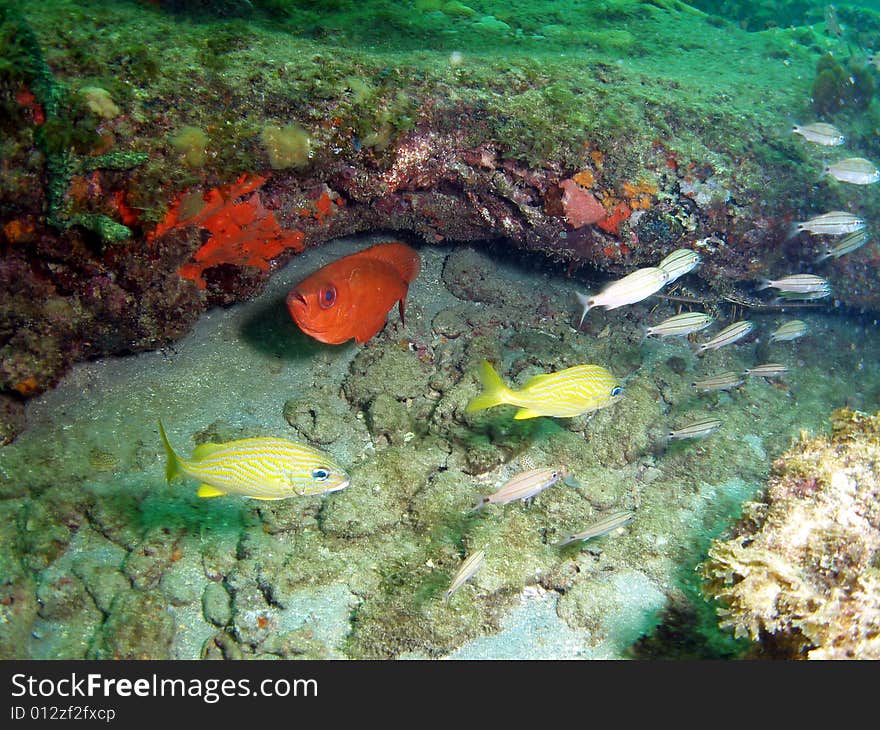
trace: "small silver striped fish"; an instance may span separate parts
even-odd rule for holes
[[[699,254],[687,248],[682,248],[674,251],[667,256],[658,264],[658,268],[666,271],[669,276],[667,284],[671,283],[683,275],[688,273],[701,264],[702,260]]]
[[[705,418],[696,421],[676,430],[669,431],[668,438],[674,440],[693,438],[703,438],[715,432],[722,424],[721,420],[713,418]]]
[[[712,324],[714,320],[710,315],[700,312],[688,312],[671,317],[645,329],[645,337],[656,335],[661,337],[674,336],[685,336],[704,329]]]
[[[817,275],[802,273],[790,275],[778,280],[774,280],[764,279],[757,288],[761,290],[772,287],[784,292],[804,293],[819,292],[830,292],[830,286],[827,280]]]
[[[778,327],[770,336],[770,342],[781,341],[790,341],[798,338],[806,334],[808,330],[807,324],[801,320],[788,320]]]
[[[584,307],[579,326],[580,328],[588,311],[593,307],[602,306],[609,310],[641,301],[660,290],[669,280],[669,273],[658,267],[647,267],[638,270],[620,279],[605,286],[599,293],[592,295],[577,293],[578,300]]]
[[[841,160],[824,166],[823,175],[830,175],[839,181],[857,185],[869,185],[880,181],[880,171],[870,160],[859,157],[854,157]]]
[[[837,128],[831,124],[823,123],[816,123],[807,125],[793,125],[792,132],[802,136],[806,140],[815,144],[826,146],[838,146],[844,144],[846,139],[844,134]]]
[[[731,371],[727,371],[701,380],[692,382],[692,387],[698,391],[703,392],[722,390],[728,390],[737,387],[743,383],[744,379],[741,374]]]
[[[558,542],[554,543],[554,547],[562,547],[577,541],[585,541],[597,537],[605,535],[628,524],[635,516],[634,512],[627,510],[612,513],[592,524],[585,529],[568,535]]]
[[[852,252],[860,248],[868,242],[869,236],[867,230],[862,229],[851,233],[841,238],[838,244],[832,248],[826,247],[825,253],[814,260],[816,264],[828,258],[832,257],[836,259],[844,255]]]
[[[777,377],[788,372],[789,368],[785,365],[780,363],[767,363],[744,370],[744,374],[750,376],[762,377],[766,378]]]
[[[526,501],[553,485],[567,474],[566,469],[562,467],[554,467],[550,468],[532,469],[520,473],[508,480],[495,493],[483,497],[471,511],[476,511],[491,503],[501,505],[517,500]]]
[[[472,578],[475,573],[482,567],[485,559],[485,550],[479,550],[464,560],[444,595],[444,600],[447,604],[452,595],[465,583]]]
[[[864,219],[844,211],[832,211],[796,224],[796,231],[807,231],[814,234],[841,235],[851,233],[864,228],[866,224]]]
[[[307,445],[279,438],[266,437],[235,440],[220,444],[206,443],[196,447],[190,459],[183,459],[175,453],[160,422],[159,427],[167,458],[166,479],[170,482],[176,477],[183,475],[197,479],[201,482],[197,493],[199,497],[214,497],[230,494],[236,494],[259,500],[276,500],[296,496],[312,495],[344,489],[349,483],[349,475],[328,455]]]
[[[809,301],[816,300],[828,297],[832,294],[830,287],[812,292],[800,292],[780,291],[774,301]]]
[[[752,331],[754,326],[752,322],[744,320],[732,324],[722,330],[712,338],[706,342],[699,345],[697,349],[697,354],[701,354],[709,350],[716,350],[722,347],[733,343],[741,339],[747,335]]]

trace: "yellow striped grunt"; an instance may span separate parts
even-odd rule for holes
[[[807,324],[801,320],[796,319],[787,321],[778,327],[775,331],[771,333],[770,342],[781,341],[790,341],[798,338],[806,334],[808,330]]]
[[[555,547],[562,547],[577,541],[585,541],[595,537],[603,536],[630,523],[636,514],[631,511],[625,510],[612,513],[589,526],[583,530],[569,535],[554,544]]]
[[[710,315],[700,312],[687,312],[669,318],[655,325],[645,328],[645,337],[657,335],[661,337],[674,336],[685,336],[704,329],[712,324],[714,320]]]
[[[464,560],[458,572],[457,572],[444,596],[444,600],[447,604],[453,594],[477,572],[483,564],[485,559],[485,550],[480,550]]]
[[[692,387],[697,390],[703,392],[721,390],[727,390],[742,385],[744,381],[743,376],[738,373],[732,371],[728,371],[701,380],[692,382]]]
[[[701,354],[709,350],[716,350],[722,347],[733,343],[749,334],[753,328],[753,324],[749,321],[739,321],[725,328],[709,340],[699,345],[697,349],[697,354]]]
[[[669,439],[674,440],[693,438],[701,438],[709,435],[717,430],[722,424],[722,420],[711,418],[706,418],[691,423],[679,429],[670,431],[667,435]]]
[[[602,306],[609,310],[641,301],[660,290],[669,280],[669,273],[658,267],[646,267],[638,270],[624,277],[605,286],[599,293],[592,295],[577,293],[577,297],[584,308],[579,324],[580,328],[588,311],[593,307]]]
[[[831,257],[836,259],[844,255],[852,252],[860,248],[867,243],[869,239],[869,235],[867,231],[863,229],[851,233],[841,238],[838,244],[832,248],[826,246],[825,252],[814,260],[814,263],[819,263]]]
[[[838,161],[824,166],[823,175],[829,175],[842,182],[859,185],[868,185],[880,181],[880,171],[875,164],[865,158],[855,157]]]
[[[845,141],[845,135],[837,128],[831,124],[821,123],[815,123],[803,126],[797,125],[793,125],[792,132],[801,135],[804,139],[813,143],[825,146],[837,146],[842,145]]]
[[[512,390],[506,386],[488,361],[481,363],[480,375],[483,391],[467,405],[466,411],[471,412],[485,409],[504,404],[520,406],[513,419],[520,420],[542,416],[561,417],[571,417],[602,408],[618,400],[623,395],[623,388],[609,370],[596,365],[578,365],[558,372],[535,375],[519,390]]]
[[[518,474],[507,481],[495,493],[483,497],[471,511],[476,511],[491,503],[501,505],[507,504],[518,499],[524,501],[532,498],[567,475],[565,467],[551,467],[553,468],[531,469]]]
[[[658,268],[666,271],[669,277],[667,283],[671,283],[700,265],[702,261],[701,257],[698,253],[686,248],[682,248],[674,251],[667,256],[658,264]]]
[[[237,494],[254,499],[275,500],[296,496],[312,495],[341,490],[349,485],[349,475],[326,454],[307,445],[279,438],[268,437],[242,439],[219,444],[207,443],[197,446],[189,460],[183,459],[176,454],[170,444],[160,420],[159,431],[167,454],[166,477],[169,483],[176,477],[187,476],[197,479],[201,482],[197,493],[199,497],[214,497],[230,494]]]
[[[798,223],[795,227],[797,232],[807,231],[813,234],[842,235],[866,228],[866,223],[864,219],[844,211],[832,211]]]

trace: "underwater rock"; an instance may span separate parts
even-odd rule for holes
[[[211,623],[219,627],[223,627],[229,624],[232,617],[232,613],[230,597],[229,593],[224,585],[218,582],[209,582],[205,587],[202,597],[202,607],[204,618]]]
[[[287,400],[283,407],[283,418],[303,437],[309,441],[323,445],[330,444],[336,441],[341,435],[341,422],[340,415],[341,407],[334,407],[328,403],[329,394],[317,392],[306,398],[296,398]],[[342,404],[337,396],[332,396],[332,400]]]
[[[163,574],[173,561],[179,559],[178,544],[182,531],[173,531],[168,528],[152,528],[144,537],[131,551],[124,564],[124,572],[131,581],[133,587],[139,590],[143,590],[156,587]]]
[[[406,405],[387,393],[381,393],[375,397],[368,407],[367,412],[367,423],[369,431],[374,440],[383,439],[386,443],[403,444],[413,437],[412,424]]]
[[[351,487],[334,495],[326,501],[320,517],[321,530],[326,534],[344,537],[364,537],[400,524],[407,512],[412,496],[419,491],[430,474],[446,464],[447,453],[435,445],[427,444],[390,446],[351,470]]]
[[[880,413],[873,416],[843,408],[831,414],[832,435],[811,437],[804,433],[797,444],[777,461],[764,498],[746,505],[735,538],[713,540],[708,559],[700,566],[705,594],[719,602],[720,626],[732,630],[735,636],[748,636],[776,656],[806,659],[880,659],[880,484],[875,467],[880,459]]]
[[[139,591],[129,590],[118,595],[112,603],[110,614],[98,631],[87,658],[94,659],[141,660],[171,658],[171,647],[177,624],[168,609],[166,599],[159,590]]]
[[[30,576],[11,579],[9,574],[0,572],[3,577],[0,581],[0,625],[3,629],[0,633],[0,660],[29,659],[28,645],[37,616],[38,607],[35,582]]]
[[[232,635],[226,632],[220,632],[204,642],[200,656],[201,659],[212,660],[243,660],[245,656],[240,646]]]
[[[283,659],[293,659],[314,660],[325,659],[329,656],[327,648],[321,641],[317,640],[311,628],[304,627],[302,628],[273,635],[266,639],[261,646],[261,650],[269,654],[273,654]]]
[[[0,446],[11,443],[16,437],[26,426],[26,420],[24,406],[20,400],[8,395],[0,394]]]
[[[498,273],[496,264],[488,254],[470,247],[458,248],[448,255],[443,267],[442,280],[452,294],[461,300],[506,306],[529,300],[529,293]]]
[[[408,402],[413,419],[425,417],[433,404],[426,397],[430,390],[429,383],[432,372],[431,366],[404,342],[383,347],[364,348],[353,360],[348,374],[343,382],[343,390],[349,401],[361,409],[366,410],[377,396],[393,393],[396,400]]]

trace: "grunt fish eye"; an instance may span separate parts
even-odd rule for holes
[[[336,290],[334,286],[329,286],[322,289],[319,294],[318,302],[321,307],[325,309],[330,307],[335,303],[336,295]]]
[[[621,386],[617,386],[612,389],[611,393],[611,397],[614,398],[619,396],[623,394],[623,389]]]
[[[318,481],[324,481],[328,479],[330,472],[326,469],[322,468],[318,468],[312,471],[312,477]]]

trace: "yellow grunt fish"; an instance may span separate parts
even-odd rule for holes
[[[325,453],[306,445],[283,439],[270,437],[235,440],[220,444],[206,443],[196,447],[190,459],[183,459],[176,454],[169,442],[161,422],[159,422],[160,434],[167,454],[166,479],[170,482],[178,476],[188,476],[201,481],[197,493],[199,497],[214,497],[230,494],[237,494],[259,500],[277,500],[295,496],[314,495],[343,489],[349,485],[349,475]]]
[[[579,365],[558,372],[535,375],[519,390],[512,390],[505,385],[489,362],[483,361],[480,373],[483,391],[468,404],[466,411],[471,412],[481,410],[504,404],[520,406],[514,418],[520,420],[542,416],[571,417],[602,408],[618,400],[623,395],[623,388],[609,370],[596,365]]]

